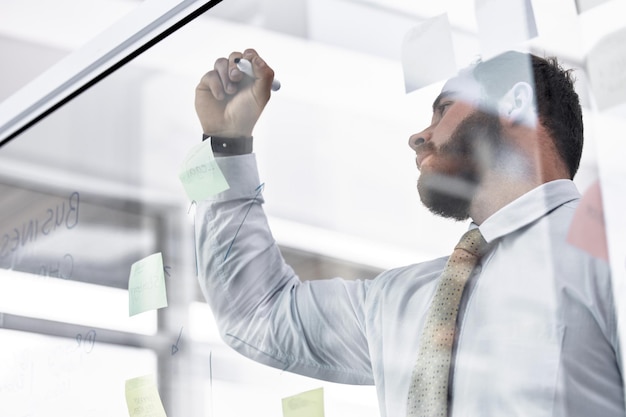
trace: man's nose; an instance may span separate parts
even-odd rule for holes
[[[430,135],[428,131],[428,129],[425,130],[414,134],[410,136],[408,144],[414,151],[416,151],[418,146],[422,145],[423,144],[428,140],[430,139]]]

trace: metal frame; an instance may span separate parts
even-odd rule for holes
[[[76,51],[64,59],[0,104],[0,146],[4,145],[34,124],[162,40],[223,0],[146,0],[131,13]]]

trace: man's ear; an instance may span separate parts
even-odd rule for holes
[[[537,120],[535,105],[534,89],[526,82],[518,82],[505,94],[498,104],[498,111],[500,116],[511,121],[512,124],[523,124],[530,127],[535,127]]]

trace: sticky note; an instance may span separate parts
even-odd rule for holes
[[[131,267],[128,287],[129,295],[129,315],[132,316],[147,311],[168,306],[167,300],[164,273],[163,262],[161,252],[151,255],[136,262]]]
[[[623,28],[604,37],[592,48],[587,57],[587,67],[591,88],[597,105],[600,110],[604,110],[616,105],[626,102],[626,49],[624,45],[626,41],[626,28]]]
[[[189,199],[198,202],[228,189],[228,184],[215,160],[210,141],[205,141],[191,149],[182,164],[180,169],[179,178]]]
[[[426,20],[409,31],[404,37],[402,47],[402,62],[404,74],[406,94],[410,92],[456,75],[457,70],[453,45],[451,27],[446,13],[434,18]]]
[[[319,388],[313,390],[304,392],[299,394],[282,399],[283,417],[324,417],[324,411],[323,388]]]
[[[610,0],[576,0],[576,6],[578,14],[580,14],[588,10],[604,3],[608,2]]]
[[[577,208],[568,232],[567,241],[571,244],[585,251],[598,258],[608,261],[608,250],[601,191],[599,182],[597,180],[584,194]]]
[[[130,417],[167,417],[162,403],[160,398],[156,384],[152,375],[148,375],[127,380],[125,384],[125,393],[127,406]]]
[[[530,0],[475,0],[475,11],[478,28],[478,32],[483,58],[487,59],[507,50],[514,49],[524,42],[537,36],[537,29],[533,9]]]

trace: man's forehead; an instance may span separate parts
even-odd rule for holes
[[[440,97],[444,97],[451,96],[458,99],[472,103],[478,102],[482,96],[481,86],[472,75],[470,71],[462,71],[456,76],[448,80],[444,85],[441,92]]]

